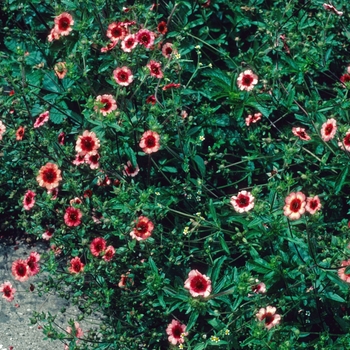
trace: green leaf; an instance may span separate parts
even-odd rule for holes
[[[224,262],[227,258],[228,257],[224,255],[219,258],[215,259],[214,262],[211,274],[211,280],[213,285],[215,285],[217,279],[220,273],[221,268]]]
[[[43,89],[53,92],[57,92],[56,93],[62,92],[62,90],[61,86],[58,82],[58,78],[56,76],[53,72],[47,72],[44,77],[43,82]]]
[[[186,327],[186,331],[188,332],[195,324],[198,318],[199,314],[199,312],[197,311],[192,311],[191,315],[190,316],[189,320]]]
[[[223,250],[228,254],[230,254],[230,251],[224,238],[221,234],[219,237],[219,239],[220,243]]]
[[[198,155],[197,155],[193,158],[195,162],[196,163],[199,170],[203,178],[205,175],[206,168],[205,166],[203,158]]]
[[[344,299],[340,296],[339,295],[332,292],[325,292],[325,296],[329,299],[333,300],[337,302],[345,303],[346,302],[345,299]]]
[[[177,173],[177,169],[175,167],[165,166],[161,168],[163,170],[161,171],[172,173]]]
[[[156,266],[156,265],[151,257],[150,256],[148,262],[150,267],[154,274],[158,275],[158,270]]]
[[[338,176],[336,180],[334,188],[335,190],[335,195],[338,195],[340,192],[343,186],[347,176],[349,168],[348,166],[345,166],[341,172]]]

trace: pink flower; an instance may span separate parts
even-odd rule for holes
[[[95,133],[87,130],[85,130],[82,135],[79,136],[75,147],[76,152],[82,155],[84,155],[92,153],[98,149],[99,149],[100,145],[100,140],[97,138]]]
[[[74,324],[74,336],[78,338],[82,338],[83,336],[83,332],[81,328],[80,327],[79,323],[75,321]],[[66,333],[72,334],[72,329],[69,325],[66,330],[68,332]]]
[[[330,119],[329,119],[322,125],[321,130],[321,136],[323,140],[323,141],[327,142],[334,138],[335,135],[337,130],[336,120],[332,118]]]
[[[13,301],[15,292],[16,292],[16,289],[12,287],[12,284],[8,281],[7,281],[0,285],[0,292],[3,293],[2,297],[6,299],[6,300],[10,302]]]
[[[160,143],[159,142],[160,138],[159,134],[153,131],[146,131],[142,136],[142,137],[139,144],[140,148],[147,154],[150,154],[158,151],[160,147]]]
[[[116,68],[113,72],[113,75],[116,82],[118,84],[122,86],[127,86],[133,82],[133,75],[131,71],[128,67],[124,66],[120,68]]]
[[[92,255],[97,257],[106,250],[106,242],[102,237],[98,237],[94,239],[93,240],[90,245],[90,250]]]
[[[147,96],[146,103],[150,104],[155,105],[157,101],[156,102],[156,98],[155,95],[150,95],[148,98]]]
[[[1,141],[2,137],[6,130],[6,126],[4,125],[2,121],[0,121],[0,139]]]
[[[25,127],[21,126],[17,129],[16,134],[16,139],[17,141],[21,141],[23,139],[25,131]]]
[[[247,212],[253,208],[255,204],[254,201],[255,199],[250,192],[244,191],[240,191],[237,196],[232,196],[230,202],[232,205],[235,211],[239,213]]]
[[[311,139],[309,135],[306,132],[304,128],[297,127],[293,127],[292,130],[292,131],[294,135],[299,137],[302,140],[307,141]]]
[[[162,50],[162,54],[165,58],[169,59],[172,55],[173,54],[177,54],[177,51],[172,48],[173,44],[171,43],[167,43],[163,45]]]
[[[72,227],[79,226],[81,223],[82,213],[79,209],[72,207],[68,207],[66,210],[64,217],[65,224],[70,227]]]
[[[135,228],[130,232],[130,236],[134,239],[139,240],[137,241],[145,240],[150,237],[152,232],[154,228],[154,224],[146,217],[142,216],[140,216],[137,221]]]
[[[124,52],[130,52],[137,46],[138,42],[136,39],[136,36],[132,34],[128,34],[124,39],[121,44],[121,47]]]
[[[46,230],[42,235],[42,238],[45,240],[50,240],[52,238],[54,231],[54,229],[50,229]]]
[[[119,21],[119,23],[113,22],[108,26],[106,35],[110,38],[110,40],[117,43],[118,41],[123,39],[127,33],[127,32],[124,26],[123,27]]]
[[[284,214],[285,216],[289,217],[290,220],[296,220],[300,218],[303,213],[304,215],[306,208],[305,210],[306,202],[306,196],[301,192],[291,192],[285,199]]]
[[[155,34],[152,32],[146,29],[141,29],[136,35],[136,40],[137,40],[139,44],[143,45],[144,47],[148,49],[151,48],[154,43],[155,38]]]
[[[60,14],[59,16],[55,17],[54,22],[55,22],[54,31],[60,35],[65,36],[70,35],[68,34],[72,31],[72,27],[70,26],[74,25],[74,21],[72,17],[69,13],[63,12],[65,13]]]
[[[155,77],[159,79],[161,79],[163,77],[163,73],[160,67],[161,67],[161,64],[158,62],[151,60],[147,65],[148,69],[149,68],[151,76]]]
[[[66,133],[62,132],[58,135],[58,142],[60,145],[64,145],[65,141],[65,134]]]
[[[54,69],[55,73],[59,79],[63,79],[65,76],[67,72],[66,63],[64,62],[57,62],[59,63],[55,64]]]
[[[345,87],[345,84],[349,82],[350,82],[350,74],[345,74],[340,77],[340,81],[343,83],[343,87]]]
[[[123,170],[124,175],[132,177],[134,177],[138,174],[140,169],[139,168],[137,164],[135,168],[131,165],[133,164],[129,161],[128,161],[126,166],[124,166],[124,172]]]
[[[338,145],[342,150],[346,150],[346,151],[350,152],[350,129],[349,129],[346,134],[342,141],[337,143],[339,144]]]
[[[80,153],[76,154],[76,157],[72,163],[75,165],[77,165],[77,166],[85,163],[85,155],[83,154],[78,154]]]
[[[69,272],[75,274],[79,274],[77,273],[83,272],[84,268],[85,265],[82,263],[79,257],[74,257],[76,258],[71,259],[70,263]]]
[[[158,32],[163,35],[165,35],[167,32],[168,31],[167,24],[165,21],[161,21],[158,25],[157,28]]]
[[[164,91],[165,91],[172,88],[180,88],[181,86],[181,84],[177,83],[170,83],[166,85],[161,89]]]
[[[184,287],[185,288],[189,290],[190,294],[194,297],[196,297],[201,296],[205,298],[209,296],[212,290],[211,283],[210,279],[205,275],[201,274],[198,270],[191,270],[189,273],[188,278],[185,282]]]
[[[114,247],[110,245],[110,246],[107,247],[102,258],[104,260],[107,262],[111,261],[115,254],[115,250]]]
[[[318,196],[313,196],[315,197],[308,197],[306,201],[306,203],[305,210],[311,214],[312,215],[316,213],[316,211],[320,210],[322,206],[320,200]]]
[[[58,40],[60,38],[60,34],[55,31],[55,27],[54,29],[53,27],[49,35],[48,36],[48,41],[51,42],[55,40]]]
[[[98,169],[99,167],[99,162],[100,156],[98,152],[96,151],[93,152],[85,155],[84,160],[89,165],[91,169]]]
[[[266,291],[266,285],[262,282],[261,282],[257,284],[252,286],[251,289],[254,293],[259,294],[264,294]]]
[[[250,126],[251,123],[255,123],[261,119],[262,115],[261,113],[256,113],[252,116],[253,115],[248,115],[246,119],[245,120],[246,125],[249,126]]]
[[[33,191],[29,190],[25,193],[23,201],[23,205],[25,210],[28,210],[32,209],[35,203],[35,199],[34,198],[36,195]]]
[[[328,11],[332,12],[337,15],[340,16],[344,15],[342,11],[339,11],[332,5],[324,3],[323,6],[324,9]]]
[[[62,179],[61,175],[61,171],[59,170],[57,165],[52,163],[47,163],[46,165],[40,168],[39,173],[36,179],[41,187],[45,187],[47,190],[51,190],[59,186],[59,181],[63,180]]]
[[[36,252],[32,252],[27,260],[27,265],[29,270],[29,274],[33,276],[37,274],[39,271],[40,270],[38,262],[39,262],[40,258],[40,254],[39,254]]]
[[[49,111],[48,111],[41,113],[37,119],[36,120],[34,124],[34,128],[38,128],[45,124],[49,119]]]
[[[117,41],[111,41],[111,42],[107,44],[107,46],[101,48],[101,52],[103,53],[107,52],[111,50],[117,45]]]
[[[186,325],[182,324],[178,321],[174,319],[173,319],[171,323],[167,326],[166,332],[168,336],[168,340],[171,344],[176,345],[177,343],[181,344],[184,343],[184,337],[188,335],[188,332],[186,332]]]
[[[344,268],[342,268],[338,269],[338,274],[340,278],[341,279],[346,282],[349,283],[350,283],[350,273],[345,273],[346,268],[349,264],[350,266],[350,260],[344,260],[346,261],[342,261],[341,266],[344,266]]]
[[[265,321],[265,327],[269,330],[280,323],[281,317],[279,314],[276,314],[276,309],[275,307],[267,306],[266,309],[262,307],[256,315],[257,319],[260,321]]]
[[[28,266],[26,261],[19,259],[13,262],[11,272],[12,270],[12,275],[13,275],[15,279],[21,282],[26,281],[29,277],[30,275]]]
[[[97,96],[96,101],[102,107],[96,106],[94,107],[95,111],[99,111],[105,116],[113,111],[117,109],[117,105],[115,100],[112,95],[108,95],[104,94],[106,95],[101,95]]]
[[[82,200],[78,197],[76,197],[74,198],[69,201],[70,205],[71,206],[78,205],[82,204]]]
[[[251,91],[258,82],[258,76],[254,74],[251,70],[247,70],[239,74],[237,81],[238,88],[243,91],[243,90],[247,91]]]
[[[58,195],[58,187],[50,189],[46,192],[51,195],[51,200],[56,200]]]

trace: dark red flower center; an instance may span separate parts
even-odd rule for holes
[[[326,135],[330,135],[332,133],[334,126],[333,128],[333,123],[332,125],[331,123],[327,125],[325,129],[325,133]]]
[[[111,33],[112,37],[117,38],[121,37],[123,34],[123,28],[118,26],[114,27],[111,31]]]
[[[290,203],[290,210],[294,212],[298,212],[300,210],[302,201],[300,199],[297,198],[293,199]]]
[[[165,51],[166,55],[171,55],[173,51],[174,50],[170,47],[167,47]]]
[[[127,48],[131,48],[133,46],[135,41],[134,38],[128,38],[128,40],[126,40],[125,45]]]
[[[160,73],[160,69],[159,69],[158,65],[153,64],[152,66],[151,64],[151,72],[156,75],[158,75]]]
[[[350,134],[346,135],[343,141],[345,146],[350,146]]]
[[[64,17],[59,20],[59,29],[62,30],[66,30],[70,25],[70,21],[68,17]]]
[[[303,131],[298,131],[297,135],[298,133],[298,137],[299,136],[302,138],[307,138],[306,133]]]
[[[143,221],[141,221],[137,224],[136,229],[136,233],[134,233],[138,236],[140,236],[148,232],[148,226],[147,222]]]
[[[179,325],[175,325],[177,326],[173,326],[172,330],[172,334],[175,339],[177,339],[181,338],[181,334],[183,333],[182,331],[182,327]]]
[[[148,148],[152,148],[156,146],[156,140],[154,136],[152,135],[150,135],[146,137],[145,142],[145,143]]]
[[[51,168],[47,169],[43,172],[43,180],[48,183],[54,183],[57,177],[57,174],[55,170]]]
[[[265,323],[268,325],[272,323],[274,319],[274,315],[273,315],[270,313],[266,313],[263,317],[264,320],[265,318]]]
[[[128,80],[128,74],[126,72],[122,71],[121,70],[118,74],[118,79],[123,82],[127,82]]]
[[[112,105],[109,99],[101,99],[101,103],[105,105],[104,106],[102,109],[106,111],[108,111],[112,106]]]
[[[246,75],[243,75],[242,84],[246,86],[250,86],[252,84],[253,80],[254,80],[252,76],[248,74],[244,74]]]
[[[72,267],[74,271],[79,272],[81,269],[81,265],[80,261],[76,261],[74,262]]]
[[[92,151],[95,145],[95,142],[92,137],[88,136],[86,136],[81,139],[81,145],[83,150],[87,152],[88,152]]]
[[[32,203],[33,199],[33,196],[29,194],[28,194],[25,199],[25,203],[28,205]]]
[[[10,287],[8,286],[6,286],[3,288],[3,292],[6,297],[10,297],[11,295],[11,291],[12,291]]]
[[[250,201],[249,196],[243,195],[244,194],[240,194],[237,199],[236,201],[237,205],[241,208],[247,207],[248,206]]]
[[[103,246],[102,242],[96,242],[94,245],[94,249],[98,252],[102,252],[104,249],[104,244]]]
[[[311,200],[309,203],[309,207],[314,210],[315,209],[316,209],[318,205],[318,201],[316,200]]]
[[[69,219],[72,221],[77,221],[78,217],[77,219],[77,214],[74,210],[74,212],[70,212],[69,215]]]
[[[207,288],[208,284],[206,280],[201,276],[196,276],[192,278],[191,283],[191,287],[194,291],[198,293],[201,292],[205,292]]]
[[[23,277],[27,275],[27,270],[26,265],[22,263],[23,264],[18,264],[16,267],[16,271],[19,276]]]
[[[142,44],[147,45],[150,43],[150,35],[147,33],[142,34],[139,38],[139,40]]]

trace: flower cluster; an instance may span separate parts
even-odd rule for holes
[[[301,192],[292,192],[285,198],[284,215],[288,217],[291,220],[296,220],[300,218],[306,211],[312,215],[321,209],[322,205],[318,196],[311,197],[307,197]]]
[[[102,259],[108,262],[112,259],[115,253],[115,251],[114,247],[110,245],[107,248],[107,244],[105,240],[101,237],[96,237],[98,238],[93,239],[90,245],[90,251],[93,256],[97,257],[101,255],[102,255]]]
[[[141,216],[138,219],[134,228],[130,233],[130,236],[134,239],[138,240],[139,241],[145,240],[150,237],[154,228],[154,224],[147,217]]]
[[[32,209],[35,203],[35,199],[34,198],[36,195],[33,191],[29,190],[25,193],[23,201],[23,206],[25,210],[29,210]]]
[[[55,24],[50,33],[48,37],[48,41],[51,42],[55,40],[58,40],[61,36],[65,36],[69,35],[72,30],[72,26],[74,25],[74,21],[72,16],[69,13],[65,12],[59,15],[60,16],[55,17],[54,22]]]
[[[99,162],[100,156],[98,150],[100,147],[100,140],[97,138],[95,133],[85,130],[82,135],[79,136],[76,143],[75,149],[77,153],[75,158],[72,164],[79,165],[84,163],[89,164],[91,169],[95,169],[99,168]],[[110,109],[114,107],[109,107]]]
[[[41,255],[36,252],[32,252],[29,257],[25,260],[19,259],[13,262],[11,271],[15,279],[21,282],[28,280],[29,277],[35,275],[39,272],[40,268],[38,263],[40,260],[40,256]]]

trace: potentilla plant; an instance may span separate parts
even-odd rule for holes
[[[25,3],[16,0],[4,2],[1,50],[2,116],[0,120],[1,163],[0,212],[5,233],[24,232],[47,243],[47,252],[32,251],[27,258],[11,261],[12,281],[0,281],[0,291],[7,302],[15,302],[21,283],[44,270],[49,277],[34,287],[39,296],[52,291],[76,305],[81,314],[59,326],[52,315],[34,314],[31,322],[38,322],[47,338],[60,339],[64,349],[247,349],[348,348],[350,344],[348,333],[349,263],[349,224],[348,165],[350,145],[348,92],[350,79],[347,47],[350,6],[345,1],[335,4],[249,1],[113,2],[98,1],[46,3]]]

